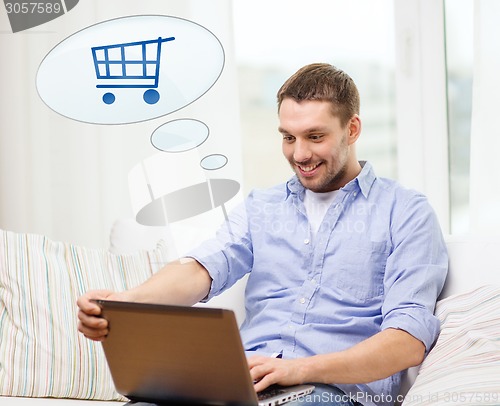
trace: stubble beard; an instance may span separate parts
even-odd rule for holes
[[[337,161],[334,161],[331,168],[327,168],[327,171],[323,177],[314,181],[307,185],[307,179],[303,178],[294,162],[290,161],[289,162],[303,187],[317,193],[329,192],[330,191],[337,190],[344,186],[344,180],[348,170],[349,160],[347,146],[343,141],[342,147],[344,147],[342,157],[338,157]],[[325,160],[320,165],[326,165]]]
[[[303,178],[293,164],[292,165],[299,181],[303,187],[312,191],[316,193],[322,193],[331,191],[336,190],[343,186],[341,183],[345,176],[347,171],[347,163],[345,163],[341,168],[337,170],[333,168],[322,177],[324,178],[318,179],[316,182],[312,181],[309,185],[307,180]]]

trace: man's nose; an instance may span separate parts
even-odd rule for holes
[[[311,158],[312,154],[310,149],[306,142],[305,142],[301,140],[296,140],[294,147],[294,152],[293,157],[295,161],[299,163],[308,161]]]

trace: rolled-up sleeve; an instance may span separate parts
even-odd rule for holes
[[[417,194],[407,199],[405,203],[395,207],[391,230],[393,250],[387,261],[384,281],[385,299],[382,309],[383,322],[380,329],[394,328],[404,330],[423,342],[428,352],[438,335],[440,328],[439,320],[433,315],[436,301],[443,287],[448,269],[448,257],[446,247],[438,221],[433,210],[424,196]]]

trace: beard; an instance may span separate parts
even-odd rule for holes
[[[327,170],[326,174],[324,174],[321,178],[317,179],[310,179],[304,178],[294,164],[290,163],[295,172],[299,181],[303,187],[312,191],[312,192],[319,193],[327,192],[338,189],[344,185],[343,179],[344,179],[347,172],[347,161],[339,168],[333,167]],[[324,161],[321,165],[325,165]]]
[[[348,173],[349,165],[349,148],[347,144],[347,136],[344,136],[341,141],[339,148],[339,153],[329,161],[322,161],[319,165],[327,168],[319,168],[321,169],[325,169],[325,173],[319,177],[314,179],[310,179],[302,175],[297,167],[297,163],[291,160],[289,162],[303,187],[317,193],[321,193],[339,189],[345,185],[346,181],[346,174]],[[301,167],[307,164],[301,163]]]

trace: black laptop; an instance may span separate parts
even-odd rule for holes
[[[234,312],[229,310],[200,307],[186,307],[97,300],[103,311],[102,315],[109,321],[109,333],[103,345],[106,358],[117,391],[138,406],[147,403],[160,404],[173,404],[177,403],[201,405],[270,406],[282,404],[313,392],[314,385],[300,385],[289,387],[272,387],[257,396],[254,389]]]

